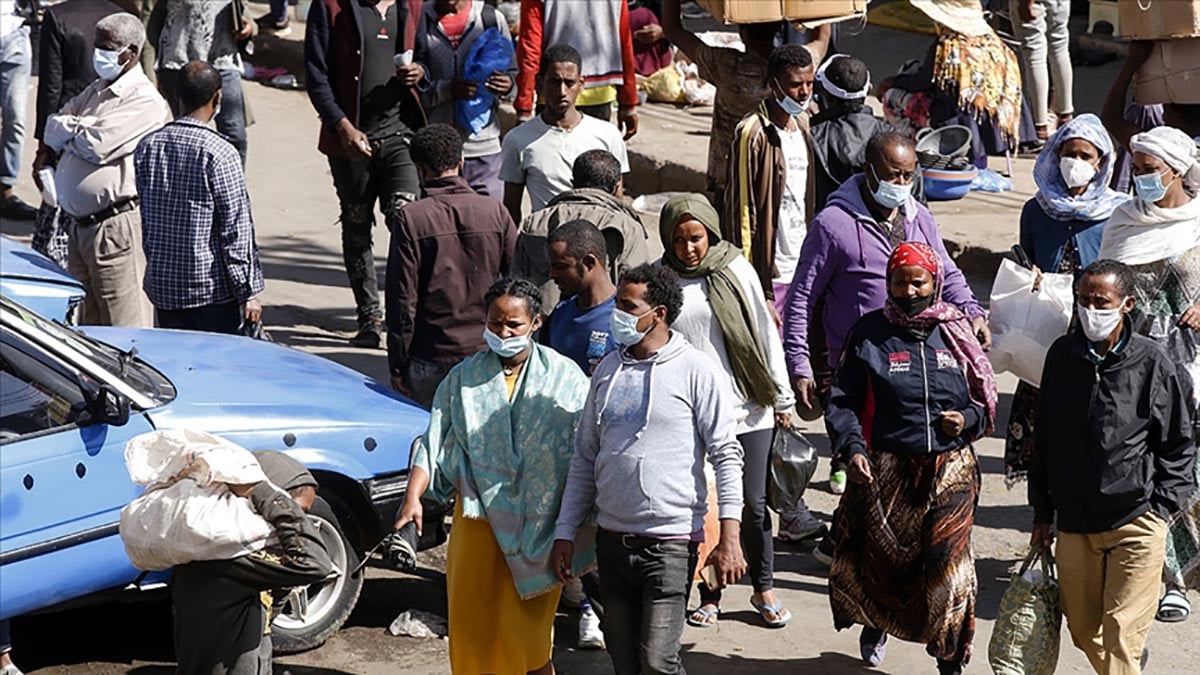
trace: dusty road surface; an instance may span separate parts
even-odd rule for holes
[[[304,94],[246,85],[258,122],[250,131],[249,183],[267,284],[265,321],[275,338],[284,344],[321,354],[386,382],[386,353],[349,348],[345,341],[354,329],[352,302],[342,267],[336,202],[326,162],[315,150],[316,118]],[[856,630],[833,631],[824,568],[809,555],[809,546],[779,545],[776,562],[778,593],[796,618],[781,630],[766,630],[748,604],[749,585],[729,589],[720,626],[705,630],[687,628],[683,637],[685,665],[691,674],[725,674],[861,673]],[[16,658],[26,672],[44,674],[173,673],[170,605],[162,601],[116,604],[15,620]],[[406,608],[445,613],[443,549],[423,554],[418,575],[402,575],[373,566],[358,604],[344,629],[319,650],[278,659],[278,673],[448,673],[445,641],[391,637],[385,627]],[[974,543],[980,587],[975,658],[968,672],[987,672],[986,650],[997,608],[1011,566],[1024,554],[1031,518],[1022,486],[1009,492],[1003,484],[1003,440],[1000,434],[978,444],[984,481],[977,518]],[[1017,191],[1000,195],[972,195],[960,202],[934,205],[946,236],[961,247],[978,246],[993,255],[1016,241],[1018,209],[1032,193],[1028,159],[1017,163]],[[670,156],[708,142],[699,128],[709,119],[702,110],[685,115],[671,108],[657,108],[643,116],[643,131],[631,144],[631,150]],[[1155,624],[1150,635],[1150,673],[1200,673],[1200,618],[1182,624]],[[555,662],[562,673],[596,674],[612,672],[605,653],[573,650],[576,617],[564,613],[557,622]],[[933,673],[935,665],[922,646],[891,641],[881,673]],[[1086,673],[1090,669],[1064,632],[1059,673]],[[807,498],[815,513],[827,521],[836,502],[823,483],[815,484]],[[1080,88],[1105,90],[1108,69],[1083,74]],[[1000,419],[1005,420],[1015,380],[1003,377]],[[386,230],[380,225],[375,248],[382,269],[386,247]],[[25,172],[19,192],[32,203],[37,196]],[[29,227],[4,222],[4,234],[26,237]],[[985,299],[990,275],[978,275],[972,281]],[[824,431],[813,425],[811,437],[825,449]],[[829,470],[824,460],[816,478],[823,480]]]

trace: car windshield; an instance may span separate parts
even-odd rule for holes
[[[94,363],[121,379],[144,395],[162,404],[171,401],[175,396],[174,386],[166,377],[137,357],[136,350],[126,352],[88,336],[80,329],[72,329],[56,321],[50,321],[17,305],[6,303],[23,321],[71,347]]]

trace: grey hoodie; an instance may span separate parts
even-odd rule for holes
[[[576,530],[595,505],[598,510],[598,525],[608,531],[658,537],[685,537],[703,529],[708,491],[703,468],[705,456],[715,469],[720,519],[740,519],[743,506],[742,471],[744,454],[735,434],[735,401],[720,367],[673,330],[667,345],[646,359],[638,361],[623,349],[609,353],[596,368],[576,435],[576,442],[555,533],[556,539],[574,540]]]

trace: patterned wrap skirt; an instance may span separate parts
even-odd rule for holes
[[[874,481],[867,485],[850,483],[835,517],[835,552],[829,578],[830,597],[835,627],[839,630],[858,624],[879,629],[896,638],[926,644],[929,655],[948,661],[969,661],[975,629],[975,607],[978,587],[970,538],[980,489],[980,474],[973,448],[967,447],[936,455],[873,452],[868,455]]]

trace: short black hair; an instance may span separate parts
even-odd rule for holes
[[[180,109],[185,115],[199,109],[211,101],[216,92],[222,89],[220,75],[216,69],[206,62],[195,60],[186,64],[179,75],[176,93]]]
[[[572,169],[572,180],[574,188],[590,188],[602,190],[611,194],[615,194],[621,179],[621,168],[620,161],[613,155],[604,149],[594,149],[583,153],[575,159]]]
[[[579,51],[570,45],[564,44],[556,44],[543,51],[539,64],[538,76],[540,77],[552,67],[555,63],[572,63],[576,65],[582,77],[582,57]]]
[[[1112,275],[1116,282],[1116,290],[1124,297],[1133,296],[1136,288],[1136,278],[1132,269],[1124,263],[1110,259],[1103,259],[1092,262],[1079,275],[1080,282],[1085,276],[1105,276]]]
[[[450,125],[442,123],[433,123],[423,127],[415,133],[410,143],[410,151],[413,161],[431,171],[441,173],[456,168],[463,159],[463,139],[459,131]]]
[[[547,246],[561,242],[565,243],[567,248],[567,255],[580,261],[587,255],[592,254],[601,266],[606,264],[606,244],[602,233],[593,223],[582,219],[575,219],[559,226],[550,233],[547,240]]]
[[[683,303],[682,291],[677,274],[666,266],[649,263],[645,263],[626,271],[620,278],[620,284],[646,284],[646,290],[644,296],[646,301],[651,307],[664,306],[667,310],[666,323],[672,325],[680,314]]]
[[[893,146],[898,146],[907,148],[915,153],[915,145],[911,138],[905,135],[895,131],[883,131],[873,136],[868,142],[865,155],[868,162],[883,157],[887,149]]]
[[[775,76],[781,74],[787,69],[793,67],[801,69],[807,68],[813,65],[812,55],[803,45],[793,44],[784,44],[774,49],[771,53],[768,63],[768,74]]]
[[[863,90],[868,82],[869,72],[865,63],[857,58],[849,56],[841,56],[829,62],[823,75],[831,83],[848,92],[857,92]]]
[[[492,284],[484,295],[485,306],[489,311],[492,304],[499,298],[505,296],[511,296],[525,301],[531,318],[539,316],[541,309],[541,291],[539,287],[527,279],[510,277],[506,277],[498,280]]]

